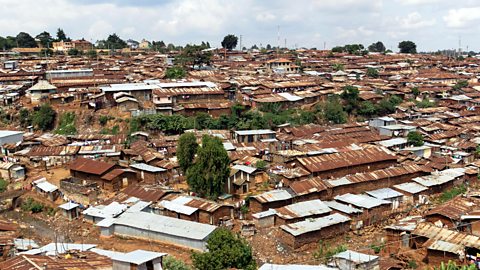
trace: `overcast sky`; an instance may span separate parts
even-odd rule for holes
[[[284,45],[286,38],[288,47],[312,47],[323,48],[325,43],[327,48],[348,43],[360,43],[367,45],[379,40],[384,42],[387,48],[397,50],[398,41],[411,40],[417,43],[418,50],[423,51],[452,48],[458,48],[461,36],[463,50],[480,50],[478,35],[480,28],[480,0],[282,0],[123,0],[114,1],[92,0],[0,0],[0,36],[15,35],[21,31],[28,32],[34,36],[45,30],[54,35],[58,27],[64,28],[67,35],[75,39],[82,38],[95,41],[115,32],[123,38],[158,40],[176,44],[197,43],[203,40],[210,42],[212,46],[219,46],[224,35],[231,33],[242,37],[242,45],[249,47],[254,44],[278,45],[277,31],[280,26],[280,45]]]

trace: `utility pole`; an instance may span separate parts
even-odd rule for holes
[[[280,25],[277,25],[277,58],[279,57],[279,53],[280,41]]]
[[[240,50],[243,51],[242,42],[242,37],[244,36],[240,35],[240,44],[239,42],[240,46]]]

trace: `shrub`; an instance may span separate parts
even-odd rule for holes
[[[26,212],[38,213],[43,211],[44,207],[44,205],[38,202],[31,198],[29,198],[21,205],[21,209]]]

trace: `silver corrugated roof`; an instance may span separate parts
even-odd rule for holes
[[[343,213],[350,214],[358,214],[363,212],[363,211],[354,207],[347,205],[334,201],[324,201],[325,204],[332,209],[339,211]]]
[[[380,199],[382,200],[395,198],[404,196],[403,195],[403,194],[394,190],[390,188],[383,188],[375,190],[369,191],[364,192],[371,196],[375,198]]]
[[[307,220],[291,224],[285,225],[280,226],[283,230],[295,236],[298,236],[308,232],[317,231],[330,226],[338,224],[347,222],[351,220],[350,218],[340,214],[336,213],[331,215],[314,219],[307,219]]]
[[[380,206],[380,205],[385,204],[390,204],[391,202],[374,198],[366,195],[360,195],[347,193],[347,194],[340,195],[335,197],[334,199],[345,203],[351,204],[358,207],[369,209]]]
[[[165,172],[166,170],[166,169],[154,166],[149,165],[144,163],[136,163],[138,164],[133,164],[129,166],[132,167],[132,168],[144,171],[153,172]]]
[[[411,194],[416,194],[429,189],[426,187],[414,182],[406,182],[408,183],[397,184],[399,185],[394,185],[393,187],[401,191],[403,191],[407,192]]]
[[[290,219],[315,215],[325,214],[331,212],[331,209],[324,203],[321,200],[317,199],[308,201],[300,202],[285,206],[281,208],[277,209],[277,216],[286,219]]]
[[[350,250],[348,250],[337,254],[332,257],[335,258],[339,258],[354,262],[358,264],[360,264],[370,262],[378,259],[379,257],[374,255],[366,254]]]

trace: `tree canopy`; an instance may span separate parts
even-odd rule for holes
[[[40,45],[41,43],[42,47],[47,48],[52,47],[52,43],[54,40],[52,36],[47,32],[45,31],[39,34],[35,37],[36,39],[40,40]]]
[[[191,68],[199,67],[205,65],[209,65],[211,60],[212,54],[213,53],[206,51],[202,51],[207,48],[200,45],[187,45],[180,54],[174,59],[177,64],[185,66],[190,65],[193,67]]]
[[[18,46],[18,47],[25,48],[33,48],[37,47],[37,44],[34,38],[29,34],[25,32],[20,32],[16,37],[15,39]]]
[[[384,52],[386,51],[386,47],[384,45],[381,41],[377,41],[379,42],[373,43],[369,46],[368,47],[368,51],[373,52]]]
[[[373,78],[377,78],[379,77],[379,73],[377,69],[369,67],[367,70],[366,75],[369,77]]]
[[[71,41],[71,39],[67,37],[63,29],[59,28],[58,27],[56,35],[57,39],[55,40],[60,41]]]
[[[186,71],[180,66],[176,66],[167,68],[165,73],[165,77],[169,79],[181,79],[185,77],[186,75]]]
[[[221,43],[222,47],[228,50],[231,50],[237,46],[238,38],[238,37],[232,34],[228,34],[230,35],[225,36],[222,42]]]
[[[356,110],[359,104],[359,92],[358,88],[350,85],[346,85],[343,89],[344,90],[341,95],[341,97],[345,102],[345,109],[348,113],[352,113],[355,109]]]
[[[252,270],[257,269],[252,250],[248,243],[238,235],[225,228],[220,228],[213,232],[209,239],[207,241],[207,246],[208,252],[200,253],[195,251],[192,255],[193,264],[196,269],[209,270],[237,269]]]
[[[98,47],[104,49],[110,49],[114,50],[126,48],[128,44],[115,33],[114,33],[110,35],[109,35],[106,40],[102,40],[98,41]]]
[[[215,198],[222,194],[224,189],[224,184],[229,176],[230,170],[229,166],[230,160],[221,140],[219,138],[206,135],[204,135],[202,139],[202,143],[200,147],[198,147],[195,163],[187,170],[187,182],[191,190],[203,197]]]
[[[404,53],[413,54],[417,53],[417,47],[415,43],[411,41],[403,41],[399,43],[398,48],[400,49],[400,53]]]
[[[192,166],[194,159],[196,153],[198,148],[198,144],[196,140],[195,134],[191,132],[188,132],[181,135],[178,142],[177,151],[177,157],[180,167],[184,173]]]
[[[343,107],[339,100],[338,96],[332,96],[324,103],[321,109],[322,114],[324,119],[329,122],[336,124],[339,124],[346,123],[347,119],[347,114],[343,109]]]
[[[407,143],[416,146],[421,146],[424,144],[423,135],[420,133],[416,131],[411,131],[413,132],[409,132],[407,136]]]
[[[52,107],[48,104],[44,104],[40,106],[40,109],[33,114],[32,123],[36,128],[41,130],[43,131],[48,130],[53,128],[55,118],[56,114]]]

